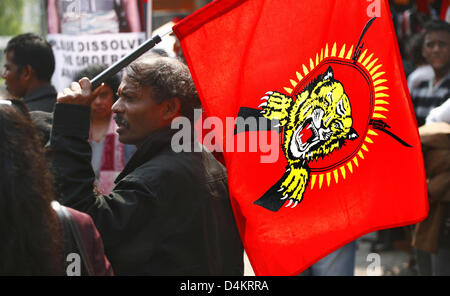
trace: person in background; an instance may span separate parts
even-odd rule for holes
[[[69,242],[63,234],[63,228],[59,219],[51,204],[55,200],[54,180],[49,168],[49,164],[44,152],[44,141],[36,130],[26,107],[21,100],[8,100],[0,98],[0,139],[2,150],[0,154],[0,167],[2,177],[0,183],[0,230],[2,237],[0,244],[0,275],[67,275]],[[92,275],[113,275],[110,263],[104,255],[103,244],[99,234],[91,219],[88,215],[66,207],[73,218],[81,234],[81,239],[86,251],[87,257],[92,267]],[[81,276],[83,265],[78,268]],[[77,252],[78,248],[70,248],[70,250]],[[42,114],[47,112],[35,111]]]
[[[31,123],[30,119],[26,117],[26,108],[17,101],[0,99],[0,138],[2,150],[0,154],[0,168],[2,176],[0,180],[0,230],[2,237],[0,244],[0,275],[63,275],[63,244],[61,230],[56,213],[54,213],[50,205],[53,191],[51,177],[46,168],[47,165],[37,135],[30,131]]]
[[[419,275],[425,275],[450,276],[450,97],[442,105],[432,109],[426,119],[426,124],[419,128],[427,178],[428,196],[430,204],[430,210],[427,218],[415,226],[412,244],[416,249],[416,254],[418,263]]]
[[[414,232],[412,244],[416,249],[419,275],[450,276],[450,140],[450,124],[447,122],[434,122],[423,126],[419,128],[427,178],[428,192],[428,196],[430,203],[430,208],[428,216],[425,220],[416,225]]]
[[[35,127],[39,137],[41,141],[42,147],[46,146],[50,138],[50,134],[53,118],[53,114],[49,112],[39,111],[30,111],[29,113],[34,126]]]
[[[91,154],[88,142],[90,106],[95,97],[88,79],[84,78],[61,92],[55,108],[50,145],[54,167],[63,189],[63,204],[91,214],[105,242],[105,251],[116,273],[120,275],[243,275],[243,248],[234,218],[228,191],[226,170],[209,152],[203,149],[199,153],[200,144],[190,139],[182,143],[194,149],[179,151],[181,143],[172,140],[175,134],[181,132],[180,127],[172,129],[172,121],[189,121],[192,128],[194,108],[200,107],[200,101],[187,66],[174,58],[146,56],[135,61],[125,68],[121,84],[118,90],[119,98],[112,107],[118,127],[119,140],[123,143],[134,144],[138,149],[116,180],[116,184],[109,195],[95,195],[92,185],[94,176],[91,166]]]
[[[422,53],[425,59],[433,67],[433,76],[429,79],[421,83],[411,92],[411,97],[421,137],[422,147],[422,151],[424,154],[426,172],[428,181],[432,180],[434,176],[441,175],[446,169],[446,158],[437,161],[433,155],[440,155],[441,151],[448,154],[448,149],[445,145],[445,140],[446,136],[442,131],[445,127],[435,125],[428,125],[422,126],[426,123],[426,119],[430,114],[433,109],[443,104],[450,96],[450,25],[446,22],[438,20],[433,20],[425,25],[423,34],[424,38]],[[438,231],[441,224],[440,220],[443,216],[443,207],[439,205],[441,200],[446,198],[441,195],[432,194],[436,190],[430,191],[431,187],[437,186],[428,182],[429,197],[430,203],[430,210],[428,218],[415,226],[412,244],[414,248],[418,269],[420,275],[429,275],[436,274],[440,271],[433,262],[433,256],[430,254],[437,254],[438,250],[438,240],[439,234],[434,231]],[[437,162],[440,170],[432,170],[429,166],[433,167]],[[424,246],[423,242],[429,242],[428,246]],[[431,242],[435,245],[430,247]],[[427,160],[428,157],[433,160]],[[437,187],[441,187],[438,183]]]
[[[117,126],[112,117],[111,107],[117,99],[117,90],[120,83],[120,79],[116,74],[105,81],[95,92],[96,96],[91,105],[90,128],[89,141],[92,151],[92,159],[91,163],[94,171],[97,185],[96,187],[104,194],[109,194],[114,185],[114,180],[122,170],[125,164],[124,151],[124,145],[120,143],[116,132]],[[105,70],[108,66],[102,65],[92,64],[75,74],[74,81],[77,81],[84,77],[93,78]]]
[[[138,1],[134,0],[79,0],[75,1],[71,0],[47,0],[48,30],[49,34],[57,34],[59,33],[72,35],[87,34],[98,34],[126,32],[141,32],[141,27],[138,6]]]
[[[11,96],[22,99],[27,107],[31,111],[38,110],[48,112],[52,112],[56,101],[57,92],[50,82],[52,76],[55,68],[55,58],[50,44],[43,38],[37,35],[31,33],[27,33],[16,36],[9,41],[4,51],[6,56],[2,77],[5,81],[7,90]]]
[[[432,66],[434,75],[429,79],[419,84],[411,93],[411,97],[418,125],[421,126],[425,123],[425,120],[431,110],[436,107],[443,104],[450,96],[450,24],[440,20],[435,20],[426,24],[423,35],[424,41],[422,49],[422,53],[426,61]]]
[[[410,62],[415,68],[412,73],[408,75],[407,79],[408,87],[411,94],[421,82],[430,80],[433,76],[433,68],[427,62],[424,57],[422,53],[424,37],[422,34],[417,34],[412,36],[408,43],[408,58]]]

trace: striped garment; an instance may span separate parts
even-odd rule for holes
[[[425,120],[431,110],[443,104],[450,96],[450,73],[433,86],[434,76],[431,80],[424,81],[418,85],[418,87],[413,90],[411,94],[411,97],[418,124],[419,127],[425,124]]]

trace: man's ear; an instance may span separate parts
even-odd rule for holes
[[[30,81],[34,75],[35,75],[34,70],[31,65],[28,64],[23,67],[20,73],[20,78],[25,80],[26,81]]]
[[[172,98],[170,100],[164,101],[165,105],[164,114],[163,113],[163,118],[170,121],[177,116],[178,116],[180,111],[181,105],[180,99],[176,97]]]

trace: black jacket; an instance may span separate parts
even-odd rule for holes
[[[56,102],[57,94],[55,88],[51,85],[47,85],[39,88],[33,91],[23,98],[23,100],[29,111],[36,111],[53,112],[54,106]]]
[[[176,132],[168,128],[159,130],[151,134],[143,145],[133,156],[117,179],[115,188],[109,196],[96,196],[93,192],[94,174],[90,165],[91,155],[90,147],[87,141],[89,130],[89,107],[64,104],[56,104],[51,140],[51,153],[54,167],[57,171],[58,180],[63,198],[62,203],[91,215],[103,239],[106,254],[113,267],[115,274],[122,275],[243,275],[243,248],[233,216],[228,194],[227,179],[224,167],[209,153],[175,153],[171,148],[171,137]]]

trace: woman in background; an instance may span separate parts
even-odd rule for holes
[[[61,224],[57,214],[50,205],[55,198],[54,179],[49,170],[48,160],[45,156],[43,142],[33,125],[27,109],[23,102],[19,100],[6,100],[0,98],[0,168],[1,172],[0,185],[0,275],[66,275],[69,263],[66,259],[72,242],[64,239]],[[65,207],[72,217],[81,235],[81,242],[86,252],[88,264],[93,275],[114,275],[111,266],[104,254],[103,242],[90,216],[72,209]],[[85,265],[80,265],[78,275],[84,275],[86,269]],[[79,249],[73,247],[70,252],[79,253]]]
[[[19,101],[13,101],[0,99],[0,168],[1,172],[0,185],[0,246],[0,275],[63,275],[63,241],[57,215],[50,206],[53,196],[53,180],[48,170],[45,156],[37,135],[31,126],[31,121],[26,112],[26,107]]]
[[[112,118],[112,113],[111,108],[113,104],[117,99],[116,95],[120,82],[119,77],[115,75],[107,80],[100,86],[96,90],[96,97],[91,106],[91,120],[89,141],[92,151],[92,158],[91,163],[96,177],[97,187],[103,194],[109,194],[114,186],[114,181],[117,176],[123,169],[126,161],[124,158],[124,145],[119,142],[116,131],[117,127],[115,122]],[[105,65],[92,64],[77,73],[74,77],[74,81],[77,81],[84,77],[92,79],[108,67]]]

